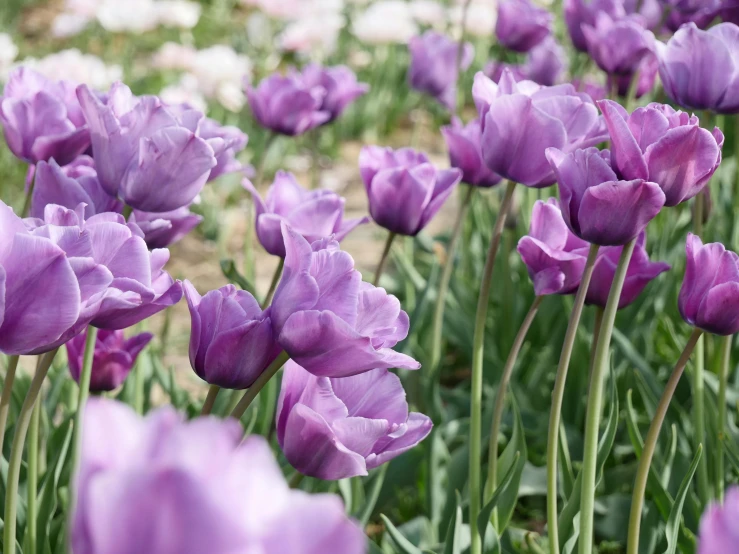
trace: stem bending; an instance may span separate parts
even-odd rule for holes
[[[231,417],[238,419],[243,415],[260,391],[266,384],[279,370],[289,359],[289,355],[283,351],[261,375],[257,379],[251,387],[247,391],[231,413]]]

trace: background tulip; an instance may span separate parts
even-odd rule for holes
[[[706,510],[701,518],[698,540],[698,554],[719,554],[725,552],[730,552],[734,549],[739,537],[739,487],[733,485],[727,492],[723,505],[711,504]]]
[[[421,413],[409,413],[404,391],[399,378],[385,369],[375,369],[355,376],[338,378],[317,377],[290,360],[285,367],[277,410],[277,438],[288,461],[303,474],[324,479],[334,480],[367,474],[368,470],[377,467],[415,446],[431,432],[432,421]]]
[[[122,330],[109,331],[100,329],[97,334],[94,352],[90,385],[90,391],[95,392],[111,391],[122,385],[132,369],[141,351],[146,347],[153,337],[152,333],[142,333],[126,339]],[[66,343],[70,373],[78,383],[83,363],[85,345],[87,333],[83,332]]]
[[[458,118],[454,118],[451,125],[442,127],[441,131],[448,147],[451,166],[460,169],[462,173],[462,182],[472,186],[491,187],[501,182],[502,178],[489,169],[482,160],[481,145],[482,132],[479,118],[471,121],[464,126]]]
[[[322,87],[325,91],[325,95],[322,100],[320,111],[328,112],[330,116],[326,123],[330,122],[338,118],[352,102],[369,91],[369,86],[365,83],[358,82],[355,73],[346,66],[323,67],[317,64],[310,64],[304,67],[300,75],[303,81],[309,88]]]
[[[495,31],[499,42],[506,48],[519,52],[527,52],[550,35],[554,16],[548,11],[535,5],[529,0],[500,0],[498,7],[498,14]]]
[[[643,58],[634,74],[626,75],[608,75],[608,89],[616,91],[619,96],[626,98],[632,89],[632,82],[635,77],[637,81],[634,91],[634,97],[638,99],[652,91],[655,85],[659,67],[658,57],[655,54],[651,53]],[[597,100],[606,99],[606,94]]]
[[[440,171],[432,165],[425,154],[409,148],[395,150],[369,145],[361,150],[359,160],[360,171],[368,196],[371,216],[377,224],[392,232],[404,235],[415,236],[422,230],[439,210],[452,191],[462,178],[462,170],[455,168]]]
[[[170,212],[158,213],[145,212],[134,210],[128,221],[136,224],[141,230],[144,235],[144,239],[149,249],[165,248],[177,242],[183,238],[202,222],[203,217],[190,211],[189,207],[183,207]]]

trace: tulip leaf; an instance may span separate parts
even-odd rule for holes
[[[723,444],[725,453],[727,458],[733,467],[736,473],[739,473],[739,450],[733,440],[725,435],[721,439]]]
[[[461,554],[462,550],[462,541],[461,532],[463,523],[462,500],[458,491],[456,491],[456,500],[457,506],[455,512],[454,517],[450,523],[445,540],[444,550],[444,554]]]
[[[380,516],[387,529],[389,535],[403,554],[422,554],[422,550],[417,547],[410,542],[393,524],[383,513]]]
[[[695,473],[702,455],[703,447],[699,445],[692,462],[685,476],[682,481],[678,491],[668,519],[665,532],[668,546],[663,554],[675,554],[678,543],[678,538],[681,522],[683,508],[689,489],[690,484]]]
[[[364,509],[358,519],[362,526],[366,526],[372,516],[383,486],[388,468],[388,463],[385,463],[376,470],[374,480],[368,496],[367,496]]]
[[[521,453],[517,451],[514,455],[513,462],[509,468],[508,471],[499,484],[489,502],[481,510],[478,517],[478,529],[481,537],[484,541],[487,525],[491,518],[493,511],[508,490],[515,483],[514,478],[518,469],[518,462],[521,458]],[[517,484],[513,491],[517,493]],[[496,530],[496,534],[500,535],[500,532]]]

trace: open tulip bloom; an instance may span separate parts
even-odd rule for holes
[[[499,42],[508,49],[519,52],[527,52],[540,43],[552,33],[553,16],[550,12],[537,6],[529,0],[501,0],[499,4],[495,32]]]
[[[500,183],[502,178],[487,167],[482,158],[481,145],[482,133],[480,120],[476,119],[463,126],[459,119],[454,118],[451,125],[442,127],[441,131],[448,148],[451,166],[462,171],[462,182],[471,186],[484,187],[491,187]]]

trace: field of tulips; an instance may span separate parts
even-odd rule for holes
[[[739,307],[739,19],[739,0],[0,0],[0,500],[1,554],[739,554]]]

